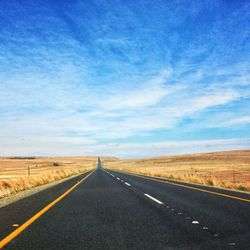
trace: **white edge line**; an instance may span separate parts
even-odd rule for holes
[[[128,186],[130,186],[132,185],[126,182],[124,183]]]
[[[157,203],[163,205],[164,203],[153,197],[148,194],[145,193],[143,194]]]

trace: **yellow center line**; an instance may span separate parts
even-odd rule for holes
[[[12,240],[16,237],[23,231],[28,227],[46,212],[52,207],[66,196],[72,191],[79,185],[89,177],[96,169],[90,173],[74,185],[64,193],[60,196],[50,203],[48,205],[38,212],[24,223],[19,227],[3,239],[0,242],[0,249],[1,249]]]
[[[152,178],[136,174],[128,173],[126,173],[118,171],[119,172],[125,174],[131,175],[143,178],[155,181],[163,183],[165,183],[176,186],[180,187],[187,188],[198,191],[207,193],[212,194],[219,196],[221,196],[233,199],[248,202],[250,202],[250,199],[237,197],[237,196],[228,195],[223,193],[219,193],[214,191],[211,191],[199,188],[177,183],[171,182],[167,180],[161,180],[155,179],[153,176]]]

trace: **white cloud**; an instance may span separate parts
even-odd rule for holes
[[[207,47],[198,48],[192,44],[186,49],[181,61],[175,63],[175,67],[167,61],[157,64],[155,60],[148,60],[152,71],[144,72],[131,63],[133,56],[136,60],[144,55],[130,52],[128,62],[120,62],[109,56],[107,61],[99,59],[94,62],[88,58],[87,48],[81,46],[73,38],[60,36],[62,47],[55,43],[47,47],[41,46],[28,48],[30,57],[18,56],[12,51],[2,50],[2,59],[8,58],[13,63],[11,68],[17,69],[15,74],[4,74],[0,79],[0,106],[1,118],[0,129],[2,136],[0,154],[58,154],[116,154],[122,156],[150,155],[154,154],[158,155],[167,153],[184,152],[191,149],[185,142],[172,142],[148,144],[108,144],[100,145],[102,140],[111,141],[117,139],[147,135],[161,129],[175,128],[178,123],[186,118],[193,118],[197,113],[201,114],[209,109],[216,109],[208,123],[206,117],[201,117],[204,127],[211,128],[249,124],[249,112],[243,116],[239,114],[232,117],[224,116],[220,109],[249,96],[249,73],[248,64],[240,63],[226,67],[218,67],[213,61],[217,55],[213,54],[207,56],[201,64],[194,63],[190,59],[206,51]],[[200,143],[193,147],[196,151],[210,149],[239,147],[247,145],[242,142],[231,141],[229,146],[220,141],[210,141],[204,144]],[[118,45],[122,47],[134,46],[136,39],[121,39],[113,37],[106,38],[97,36],[96,43],[105,45]],[[99,83],[99,76],[95,75],[93,68],[103,64],[109,69],[118,67],[122,72],[119,77],[114,72],[105,79],[108,84]],[[61,34],[52,33],[48,35],[53,38]],[[213,121],[215,116],[221,116],[221,120]],[[131,64],[128,72],[123,66]],[[23,39],[18,37],[14,42],[18,43]],[[64,33],[66,28],[63,24],[61,28]],[[132,74],[127,77],[126,72]],[[54,49],[58,46],[59,50]]]
[[[204,95],[200,96],[193,96],[195,97],[190,96],[190,101],[187,100],[187,113],[191,113],[204,110],[205,109],[212,107],[229,103],[238,99],[241,95],[235,90],[224,90],[224,91],[219,89],[214,91],[210,93],[204,93]]]
[[[214,107],[227,104],[239,99],[242,94],[231,88],[223,90],[220,88],[210,87],[206,87],[201,91],[188,84],[179,86],[178,84],[171,85],[172,68],[161,71],[151,79],[140,85],[136,85],[131,89],[127,89],[124,86],[116,92],[107,90],[100,94],[98,90],[90,89],[86,84],[78,90],[67,84],[59,85],[52,84],[37,86],[33,95],[29,88],[30,85],[22,85],[24,93],[30,93],[31,103],[26,104],[26,94],[17,101],[18,105],[23,104],[28,107],[34,105],[35,111],[39,105],[48,109],[37,114],[33,112],[20,115],[17,113],[6,115],[6,119],[0,125],[2,133],[6,135],[16,135],[18,138],[24,136],[43,134],[45,138],[62,135],[70,133],[83,134],[85,139],[97,141],[103,139],[109,140],[147,134],[158,129],[174,128],[176,124],[184,118],[191,117],[195,114]],[[13,100],[12,106],[15,102],[16,92],[6,91],[4,97],[8,99],[4,101],[0,105],[4,108],[6,104],[10,106],[9,100]],[[73,75],[69,75],[68,79],[65,75],[66,81]]]
[[[146,143],[111,143],[97,144],[94,142],[90,142],[79,139],[73,140],[55,139],[44,138],[44,140],[36,141],[36,147],[31,147],[30,143],[24,139],[19,141],[13,141],[14,144],[11,143],[7,144],[0,144],[0,150],[3,155],[33,155],[40,156],[46,155],[50,156],[57,155],[98,155],[105,156],[103,155],[115,156],[123,158],[129,158],[148,157],[179,154],[188,153],[194,153],[209,152],[229,150],[238,150],[249,149],[250,145],[250,138],[216,139],[218,140],[199,140],[177,141],[169,141]],[[54,143],[56,141],[60,143]]]
[[[228,127],[241,125],[245,125],[250,124],[250,116],[241,116],[239,117],[235,117],[237,118],[230,119],[226,121],[220,122],[222,123],[217,124],[217,126],[222,127]]]
[[[95,147],[97,154],[101,155],[108,155],[111,151],[113,155],[124,158],[146,157],[159,156],[179,154],[188,153],[193,153],[210,152],[230,150],[238,150],[249,149],[250,145],[250,138],[235,138],[231,139],[227,139],[207,140],[199,140],[177,141],[167,141],[151,143],[134,143],[112,144],[102,145]]]
[[[171,68],[162,71],[151,79],[143,83],[135,83],[128,86],[124,86],[119,88],[115,88],[107,91],[107,94],[103,96],[100,100],[99,105],[101,109],[113,110],[122,109],[133,109],[144,108],[148,106],[153,106],[160,102],[162,98],[166,97],[170,93],[175,91],[176,87],[169,86],[167,83],[167,79],[171,76],[172,72]]]

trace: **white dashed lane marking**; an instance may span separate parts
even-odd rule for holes
[[[163,205],[165,204],[161,201],[146,193],[144,193],[145,196],[157,203],[161,205]],[[125,185],[130,186],[131,186],[131,184],[127,182],[124,181],[118,177],[117,177],[110,173],[105,171],[107,173],[111,176],[124,183]],[[199,221],[195,220],[194,221],[193,219],[192,224],[200,224]],[[176,211],[175,210],[174,208],[170,208],[170,206],[167,206],[165,207],[171,209],[172,212]],[[208,227],[204,226],[201,228],[204,230],[208,230]],[[233,242],[229,243],[230,246],[234,246],[235,244],[236,243]],[[192,218],[190,217],[185,217],[185,220],[189,220]],[[182,212],[178,212],[178,215],[183,215]],[[217,237],[218,237],[218,234],[215,234],[212,236]]]
[[[145,193],[144,195],[157,203],[163,205],[164,203],[153,197],[148,194]]]
[[[192,224],[199,224],[199,221],[192,221]]]

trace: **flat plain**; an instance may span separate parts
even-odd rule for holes
[[[51,172],[64,169],[65,170],[75,168],[87,168],[96,166],[96,157],[22,157],[0,157],[0,179],[13,178],[24,176],[28,176],[28,168],[30,168],[30,172],[31,176],[35,176],[47,172]]]
[[[213,186],[218,187],[234,189],[245,191],[250,191],[250,150],[242,150],[240,151],[231,151],[208,153],[194,154],[190,154],[171,156],[140,159],[119,160],[113,159],[103,159],[104,165],[111,169],[129,173],[141,174],[143,175],[160,177],[184,181]]]
[[[22,157],[14,157],[8,158],[3,156],[0,160],[0,198],[5,197],[18,192],[55,181],[68,177],[89,171],[95,167],[97,158],[95,157]]]

